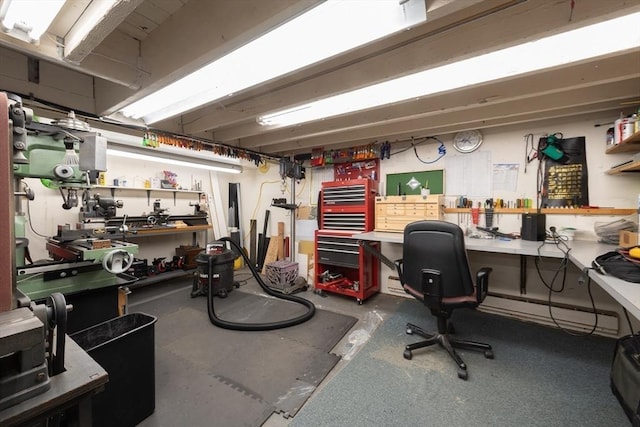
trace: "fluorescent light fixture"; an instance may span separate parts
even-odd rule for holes
[[[327,98],[260,116],[256,119],[259,124],[267,126],[285,126],[308,122],[418,98],[459,88],[511,77],[613,53],[640,47],[640,12],[607,21],[464,60]]]
[[[312,64],[420,23],[426,19],[425,0],[399,1],[395,0],[358,1],[328,0],[299,16],[283,24],[261,37],[245,45],[183,78],[119,110],[126,116],[138,119],[142,118],[147,124],[153,123],[189,110]]]
[[[218,163],[204,159],[190,158],[192,157],[179,159],[168,153],[157,151],[151,148],[147,149],[142,148],[136,149],[126,146],[118,146],[118,148],[107,148],[107,155],[112,156],[171,165],[200,169],[230,173],[242,173],[242,167],[237,165]],[[149,150],[149,153],[144,152]]]
[[[2,31],[14,37],[24,41],[36,44],[42,35],[48,28],[66,1],[64,0],[0,0],[0,24]]]
[[[216,171],[231,173],[242,173],[242,168],[239,159],[226,158],[207,151],[194,151],[177,147],[165,146],[154,148],[141,146],[141,138],[139,137],[101,129],[94,129],[102,136],[107,138],[108,144],[107,154],[112,156],[159,163]]]

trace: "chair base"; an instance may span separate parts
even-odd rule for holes
[[[465,380],[468,379],[467,366],[454,349],[459,348],[478,351],[482,351],[485,357],[491,359],[494,357],[491,346],[487,344],[466,340],[451,338],[448,333],[429,333],[414,324],[407,323],[406,330],[406,334],[416,334],[425,338],[427,340],[407,345],[403,354],[405,359],[411,360],[412,356],[412,351],[421,348],[427,347],[437,343],[449,353],[458,366],[458,377]],[[449,325],[449,330],[453,329]]]

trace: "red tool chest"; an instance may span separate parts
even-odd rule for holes
[[[320,229],[315,232],[315,289],[321,292],[326,291],[354,297],[359,304],[372,295],[380,290],[380,262],[371,251],[366,251],[357,238],[352,238],[356,234],[373,230],[375,225],[374,217],[375,211],[376,181],[369,179],[357,179],[353,180],[326,182],[322,184],[320,214]],[[380,242],[365,242],[370,246],[379,251]]]

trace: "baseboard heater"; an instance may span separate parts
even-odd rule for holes
[[[478,309],[480,311],[502,315],[525,321],[556,327],[556,323],[565,329],[583,333],[592,331],[595,320],[595,315],[587,309],[576,307],[564,307],[552,305],[551,310],[555,323],[549,316],[549,307],[547,302],[523,301],[503,295],[488,295]],[[593,334],[617,338],[619,330],[619,322],[616,313],[597,311],[598,323]]]
[[[547,301],[539,302],[531,300],[522,300],[517,297],[493,294],[487,296],[482,304],[478,307],[479,311],[496,314],[521,320],[549,326],[558,327],[549,316],[549,307]],[[595,320],[594,314],[587,309],[576,307],[567,307],[552,305],[551,313],[558,325],[568,330],[583,333],[591,331]],[[593,334],[617,338],[619,333],[619,321],[617,313],[598,311],[598,324]],[[386,291],[390,294],[406,297],[410,297],[403,289],[397,276],[388,276]]]

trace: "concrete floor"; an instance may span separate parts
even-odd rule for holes
[[[392,295],[388,295],[379,293],[371,297],[360,305],[353,298],[328,292],[316,293],[311,286],[307,291],[295,294],[313,302],[316,308],[339,313],[356,317],[358,320],[352,328],[334,348],[332,353],[341,356],[340,360],[307,401],[312,400],[315,394],[346,366],[361,347],[365,344],[372,333],[389,315],[395,311],[399,304],[404,298]],[[280,414],[274,414],[262,425],[266,427],[281,427],[288,426],[292,418],[286,418]],[[255,292],[262,292],[253,278],[250,285],[246,287]]]

